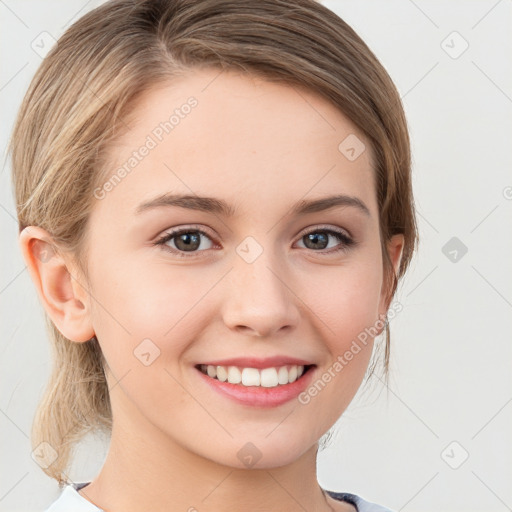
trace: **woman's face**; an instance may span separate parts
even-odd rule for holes
[[[130,127],[109,154],[111,162],[104,184],[96,189],[87,242],[91,322],[107,361],[114,420],[130,438],[150,448],[154,440],[228,466],[269,468],[290,463],[310,449],[341,415],[360,386],[373,348],[371,336],[361,343],[365,329],[373,327],[386,310],[376,194],[369,146],[357,129],[332,104],[309,92],[230,72],[203,69],[145,94],[137,104],[128,123]],[[236,365],[245,383],[265,382],[264,386],[222,383],[224,373],[217,365],[226,367],[230,380],[237,379]],[[274,385],[291,379],[299,364],[314,365],[293,383]],[[328,202],[305,208],[305,203],[342,195],[335,206]],[[210,363],[212,376],[203,375],[199,366]],[[184,230],[180,235],[164,239],[173,230]]]

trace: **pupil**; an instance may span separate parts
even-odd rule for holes
[[[327,238],[325,234],[311,234],[307,235],[307,237],[308,240],[313,242],[313,244],[317,244],[319,240],[320,239],[321,239],[320,244],[323,240],[323,242],[327,242]],[[319,248],[315,246],[314,246],[313,248]],[[326,248],[324,247],[326,246],[322,247],[320,248]]]
[[[182,249],[190,251],[198,248],[200,244],[199,240],[199,236],[196,234],[191,235],[188,233],[179,236],[177,242],[178,249]],[[180,248],[179,244],[182,242],[184,246]]]

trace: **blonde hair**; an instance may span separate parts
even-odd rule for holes
[[[27,226],[40,226],[50,233],[58,247],[75,255],[81,277],[87,281],[87,230],[94,189],[103,182],[108,147],[126,128],[124,121],[137,97],[145,90],[199,67],[241,70],[275,82],[307,88],[330,101],[366,136],[373,149],[385,281],[390,302],[394,295],[398,281],[405,273],[418,242],[412,191],[410,145],[406,120],[398,92],[383,66],[351,27],[330,10],[313,0],[120,0],[107,2],[84,16],[70,27],[43,61],[32,81],[20,108],[11,141],[13,178],[20,232]],[[102,353],[96,338],[84,343],[72,342],[63,336],[46,315],[54,362],[49,382],[36,412],[32,430],[33,448],[45,441],[58,452],[58,458],[43,471],[63,485],[73,446],[91,429],[112,429],[112,416]],[[386,248],[386,241],[400,232],[405,240],[400,267],[395,275]],[[386,324],[385,373],[387,377],[390,349],[390,332]]]

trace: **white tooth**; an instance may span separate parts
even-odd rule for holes
[[[288,384],[288,370],[286,366],[283,366],[279,368],[278,375],[278,383],[282,385],[287,384]]]
[[[224,382],[227,380],[228,376],[227,372],[225,368],[221,366],[217,366],[216,370],[217,372],[217,379],[222,382]]]
[[[237,366],[222,367],[224,366],[201,365],[201,370],[209,376],[217,379],[222,382],[228,382],[234,384],[241,384],[245,386],[252,386],[273,387],[294,382],[304,373],[304,365],[297,365],[267,368],[260,370],[253,368],[243,368],[241,371]]]
[[[260,386],[260,373],[258,369],[252,368],[244,368],[242,372],[241,381],[243,385],[248,386]]]
[[[278,376],[276,368],[266,368],[261,371],[261,387],[274,387],[278,385]]]
[[[233,384],[237,384],[241,382],[242,378],[240,370],[235,366],[229,366],[228,368],[227,375],[227,379],[229,383]]]

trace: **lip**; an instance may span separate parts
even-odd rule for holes
[[[236,403],[254,407],[265,408],[277,407],[294,399],[310,385],[317,367],[316,365],[308,365],[309,367],[301,377],[292,383],[273,387],[249,386],[244,386],[240,384],[232,384],[228,382],[222,382],[205,374],[199,369],[194,367],[203,382],[216,392]],[[241,366],[254,368],[256,366],[246,366],[248,360],[245,357]],[[232,359],[231,361],[242,361],[239,359]],[[225,360],[221,366],[226,365]]]
[[[250,357],[242,357],[211,361],[207,361],[199,363],[195,366],[203,365],[222,366],[236,366],[246,368],[251,368],[262,369],[270,367],[276,367],[288,365],[295,365],[310,366],[315,364],[313,362],[286,356],[275,356],[264,358]]]

